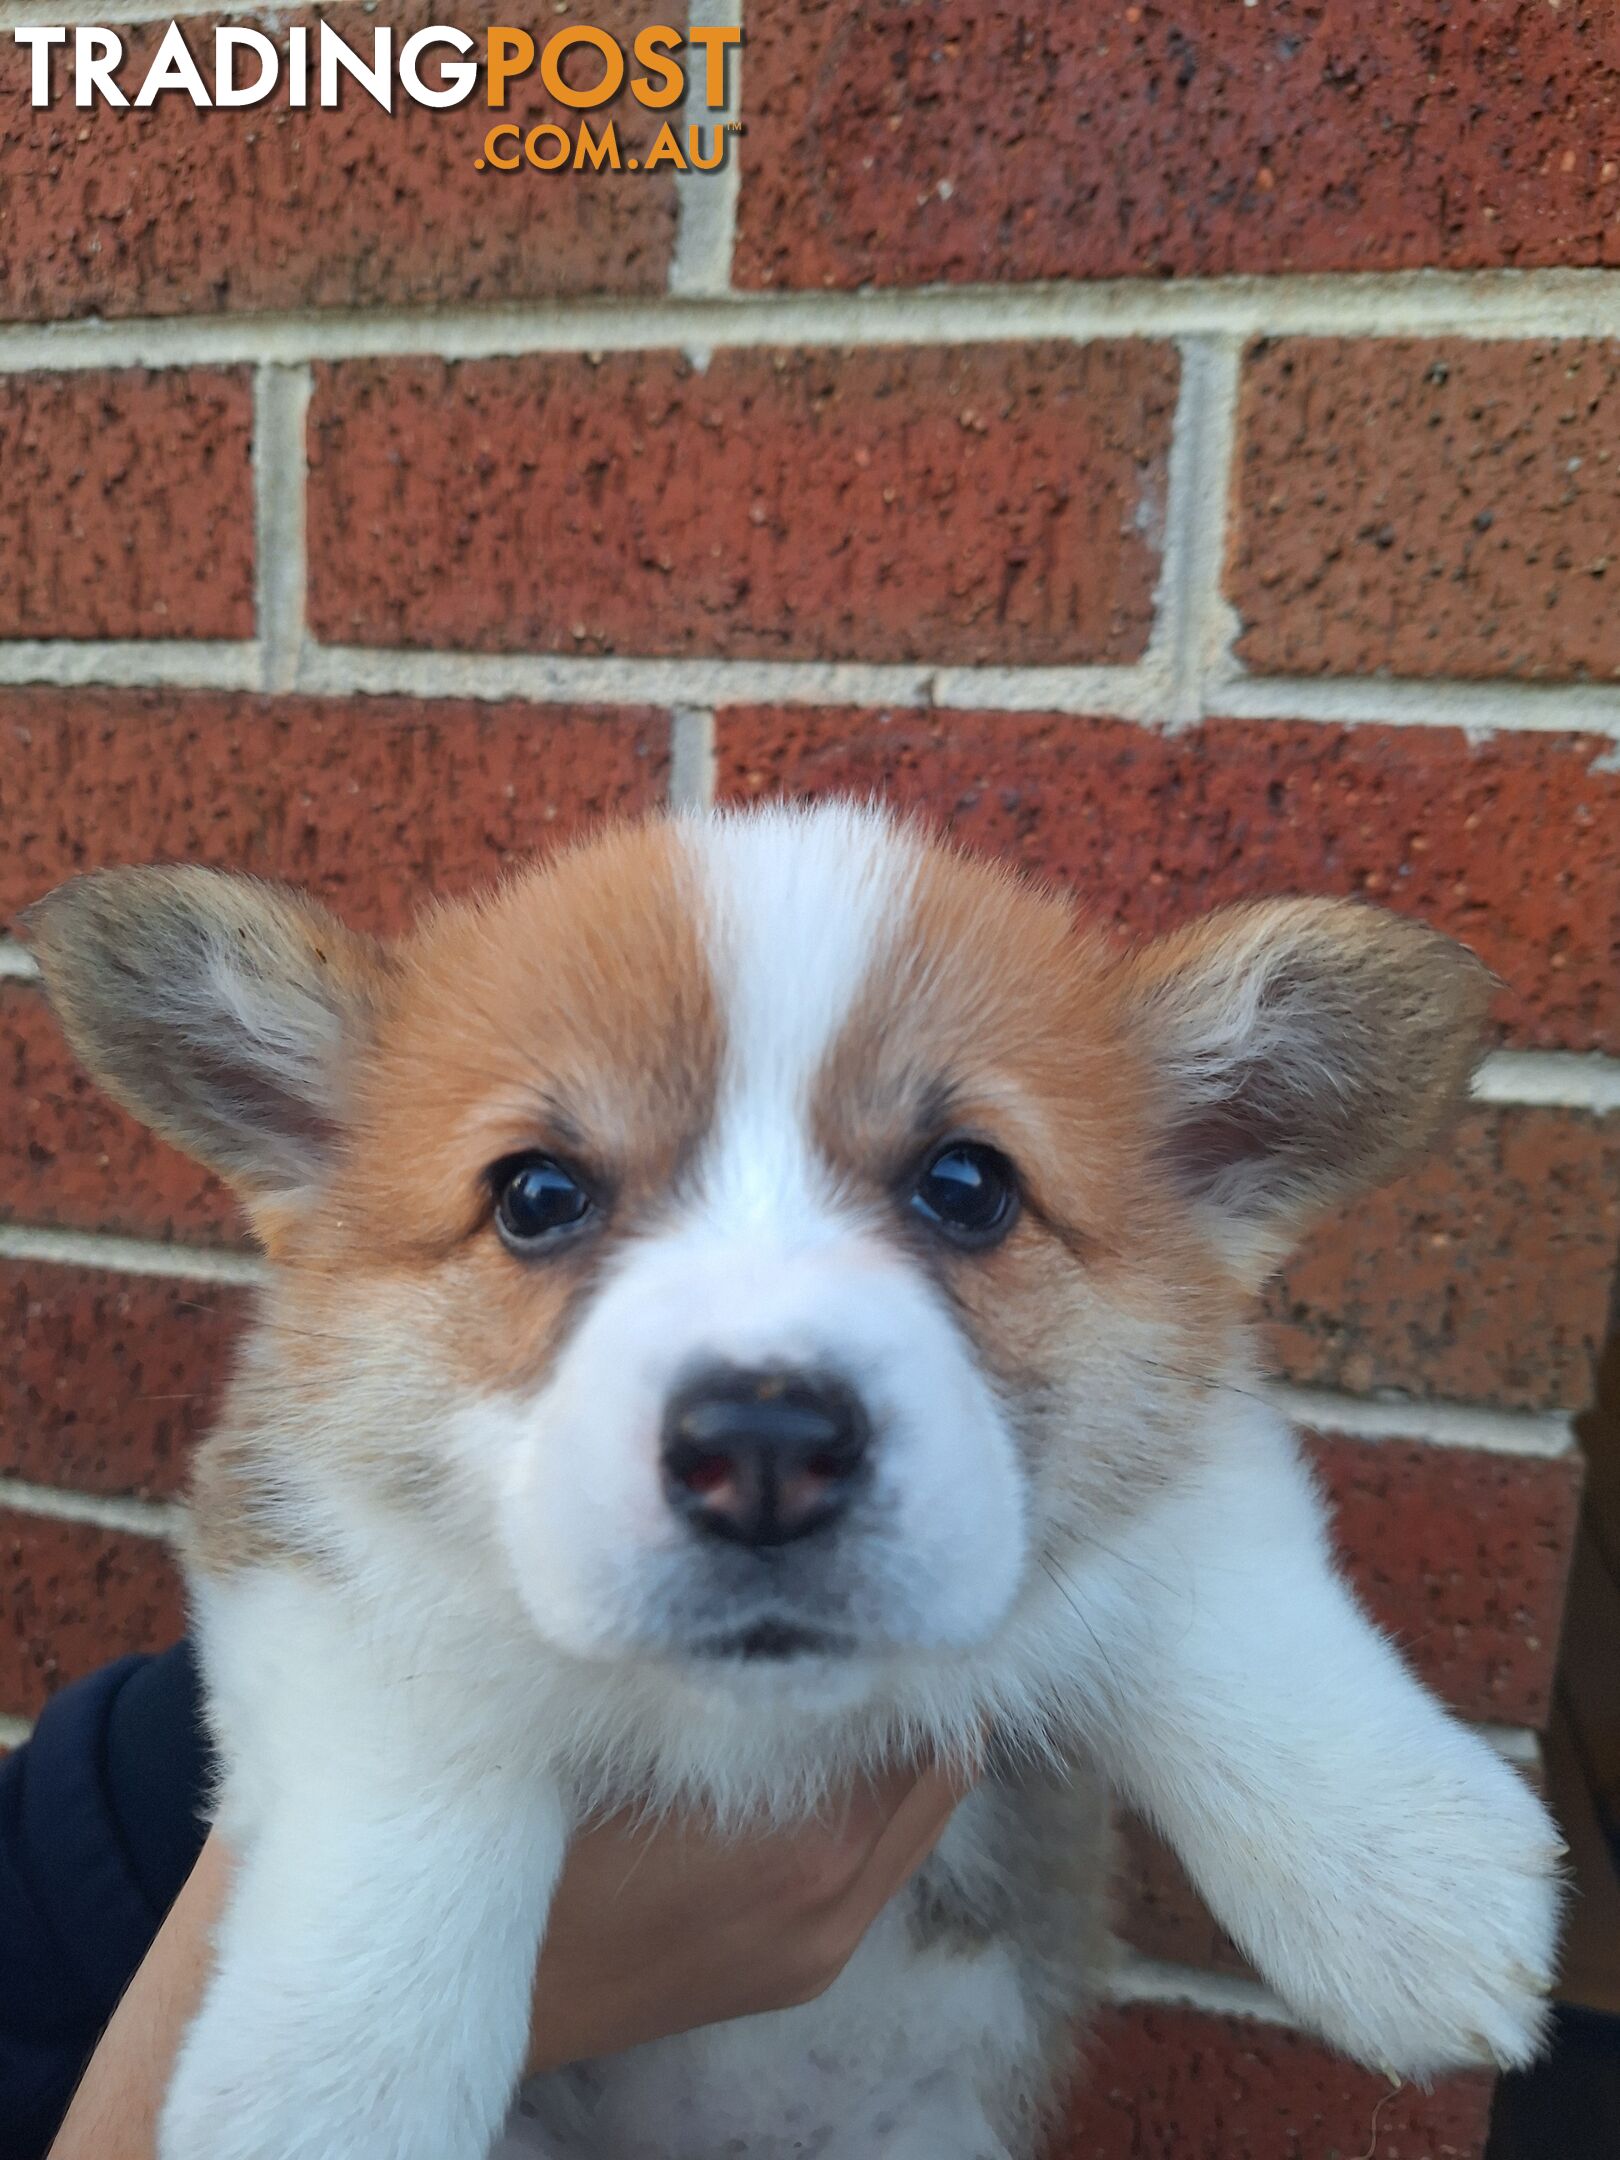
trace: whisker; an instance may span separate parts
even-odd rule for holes
[[[1040,1563],[1091,1638],[1100,1659],[1107,1662],[1103,1643],[1070,1586],[1049,1556],[1042,1554]]]
[[[1243,1387],[1218,1375],[1201,1372],[1178,1366],[1168,1361],[1139,1355],[1136,1361],[1149,1370],[1160,1372],[1186,1383],[1211,1391],[1230,1395],[1271,1408],[1268,1398],[1255,1389]]]

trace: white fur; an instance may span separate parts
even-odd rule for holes
[[[689,821],[681,828],[708,901],[707,944],[727,1027],[726,1067],[718,1113],[722,1137],[709,1166],[718,1204],[729,1215],[754,1200],[776,1215],[824,1180],[808,1146],[803,1116],[810,1084],[868,978],[881,968],[892,933],[904,920],[917,861],[916,843],[881,813],[840,802],[808,816],[786,809]],[[785,1189],[774,1193],[765,1173],[785,1167]]]
[[[530,1400],[503,1398],[468,1407],[455,1435],[461,1451],[496,1480],[496,1524],[537,1627],[547,1639],[577,1654],[701,1651],[708,1639],[768,1617],[832,1621],[870,1647],[927,1648],[982,1639],[1011,1606],[1025,1563],[1024,1496],[1010,1441],[985,1382],[926,1282],[852,1222],[775,1223],[733,1237],[702,1215],[634,1251],[607,1279],[544,1387]],[[662,1500],[657,1433],[665,1400],[688,1372],[716,1362],[744,1366],[768,1363],[837,1371],[861,1391],[878,1433],[872,1483],[830,1558],[789,1552],[757,1588],[757,1610],[737,1604],[735,1555],[699,1550]]]

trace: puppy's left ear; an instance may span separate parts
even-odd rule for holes
[[[1282,1256],[1314,1215],[1381,1181],[1423,1152],[1465,1097],[1489,1004],[1492,978],[1464,947],[1418,924],[1357,903],[1299,899],[1230,908],[1146,948],[1126,963],[1126,1004],[1158,1088],[1155,1137],[1183,1194],[1212,1217],[1223,1246],[1259,1273]]]

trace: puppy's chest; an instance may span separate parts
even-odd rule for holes
[[[890,2152],[934,2160],[988,2160],[1005,2149],[994,2143],[977,2096],[1021,2081],[1037,2039],[1018,1960],[1008,1944],[919,1949],[911,1916],[897,1908],[883,1918],[834,1987],[813,2004],[675,2038],[528,2087],[496,2155],[501,2160],[544,2154],[551,2160],[862,2160]]]

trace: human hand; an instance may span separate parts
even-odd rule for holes
[[[618,2052],[668,2034],[810,2001],[835,1981],[876,1917],[930,1853],[971,1780],[932,1766],[899,1771],[855,1788],[838,1819],[724,1836],[700,1816],[646,1825],[620,1815],[584,1830],[571,1848],[554,1901],[537,1972],[529,2068],[544,2071],[570,2061]]]

